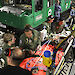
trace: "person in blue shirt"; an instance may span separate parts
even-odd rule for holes
[[[70,15],[74,17],[75,15],[75,8],[73,6],[70,12]]]
[[[75,24],[75,6],[72,6],[70,13],[70,17],[71,15],[73,20],[72,24]]]
[[[61,13],[60,15],[62,8],[61,10],[60,2],[61,1],[57,0],[57,3],[55,5],[55,18],[56,22],[60,22],[59,21],[61,17]]]

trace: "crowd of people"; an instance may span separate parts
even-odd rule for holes
[[[18,39],[14,37],[16,36],[12,33],[13,34],[9,33],[5,33],[3,36],[4,40],[4,45],[2,49],[2,57],[5,61],[5,67],[1,69],[0,70],[1,74],[9,72],[9,75],[11,71],[13,75],[14,74],[18,73],[22,75],[24,74],[25,75],[32,75],[32,72],[25,69],[20,68],[19,65],[22,61],[22,60],[26,58],[27,55],[26,55],[25,51],[28,51],[29,55],[33,55],[36,51],[37,49],[38,51],[41,47],[41,41],[40,37],[41,33],[33,28],[32,29],[31,25],[27,24],[24,29],[24,33],[20,36],[19,42],[19,46],[17,48],[15,45],[15,40]],[[61,8],[59,0],[57,0],[57,4],[55,6],[55,18],[52,16],[48,17],[48,18],[47,22],[43,23],[46,25],[47,29],[48,36],[49,35],[52,33],[58,33],[62,32],[63,28],[65,28],[67,30],[75,31],[75,9],[74,5],[73,7],[70,8],[72,8],[70,12],[71,19],[74,19],[72,20],[74,21],[70,20],[72,21],[72,26],[69,21],[65,24],[63,20],[61,20],[61,13],[60,15],[61,11]],[[73,34],[74,41],[73,44],[74,57],[75,59],[75,32]],[[54,23],[56,23],[54,27],[53,25],[53,21],[57,21]],[[48,40],[47,38],[46,40]]]

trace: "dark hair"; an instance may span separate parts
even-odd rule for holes
[[[54,18],[51,14],[47,19],[47,21],[49,21]]]
[[[27,32],[31,30],[32,32],[33,28],[30,26],[32,25],[26,24],[25,28],[24,26],[24,31]]]

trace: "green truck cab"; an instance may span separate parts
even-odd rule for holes
[[[43,22],[47,20],[48,16],[53,15],[54,17],[54,12],[56,0],[0,0],[0,21],[1,23],[6,25],[12,27],[19,29],[24,29],[24,26],[27,24],[29,24],[34,28],[38,26],[43,23]],[[60,0],[62,9],[63,9],[62,12],[69,8],[70,6],[70,0],[66,0],[66,3],[65,1],[64,3],[65,0]],[[63,4],[65,3],[66,6],[64,8]]]

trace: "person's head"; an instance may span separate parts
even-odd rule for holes
[[[54,21],[54,17],[52,16],[53,15],[49,16],[47,20],[49,22],[47,23],[52,23]]]
[[[27,24],[24,29],[24,32],[27,37],[30,38],[32,37],[32,27],[28,24]]]
[[[56,2],[56,4],[60,5],[60,1],[58,0]]]
[[[63,25],[64,24],[64,20],[60,20],[62,21],[59,21],[59,25]]]
[[[4,34],[3,39],[4,37],[4,42],[6,43],[10,43],[11,45],[15,43],[15,39],[16,40],[14,35],[9,33],[5,33],[7,34]]]
[[[18,48],[9,49],[11,48],[7,49],[4,51],[4,53],[6,56],[7,60],[7,64],[13,66],[18,66],[24,58],[25,55],[23,51],[22,53],[22,50]]]

